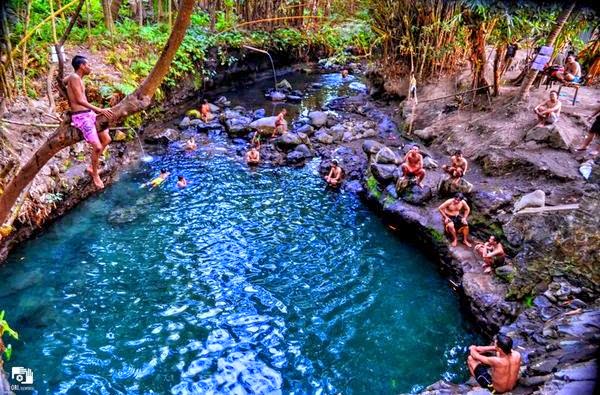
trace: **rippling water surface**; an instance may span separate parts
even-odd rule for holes
[[[457,300],[432,263],[416,249],[395,237],[354,196],[326,191],[317,173],[317,160],[303,169],[261,168],[253,172],[220,150],[214,141],[193,154],[183,154],[174,149],[82,204],[35,239],[15,251],[0,272],[0,307],[21,336],[6,367],[23,366],[34,370],[34,387],[41,393],[174,393],[265,394],[269,393],[382,394],[416,391],[439,379],[465,379],[464,351],[475,338],[459,311]],[[138,186],[166,166],[174,174],[160,189],[150,192]],[[184,174],[191,184],[181,192],[174,187],[176,174]]]

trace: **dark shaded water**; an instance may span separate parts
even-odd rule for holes
[[[212,136],[213,142],[192,155],[174,150],[124,177],[121,181],[86,202],[11,255],[8,264],[0,268],[0,307],[21,336],[6,367],[22,366],[34,370],[34,387],[41,393],[311,393],[382,394],[415,391],[439,379],[465,379],[464,352],[475,337],[459,312],[458,301],[432,263],[416,249],[396,238],[353,196],[326,191],[317,173],[317,160],[302,169],[265,168],[253,172],[218,149],[222,137]],[[176,190],[174,175],[159,189],[150,192],[138,186],[164,167],[191,180],[186,190]]]

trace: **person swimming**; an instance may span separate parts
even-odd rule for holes
[[[178,178],[177,187],[181,189],[186,188],[188,184],[186,179],[181,175],[179,175]]]
[[[171,173],[166,170],[168,169],[163,168],[160,172],[159,176],[148,182],[141,185],[140,188],[147,187],[145,186],[150,186],[150,190],[151,190],[158,187],[159,186],[167,179],[170,174]]]

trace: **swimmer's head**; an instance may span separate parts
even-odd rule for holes
[[[166,174],[168,172],[166,168],[162,168],[160,171],[161,174]]]
[[[179,175],[178,178],[179,181],[184,181],[184,177],[181,175]]]

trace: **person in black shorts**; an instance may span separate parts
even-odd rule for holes
[[[588,134],[581,147],[578,148],[577,151],[585,151],[594,139],[596,137],[600,135],[600,107],[596,112],[590,116],[590,119],[596,116],[596,118],[589,131]]]

